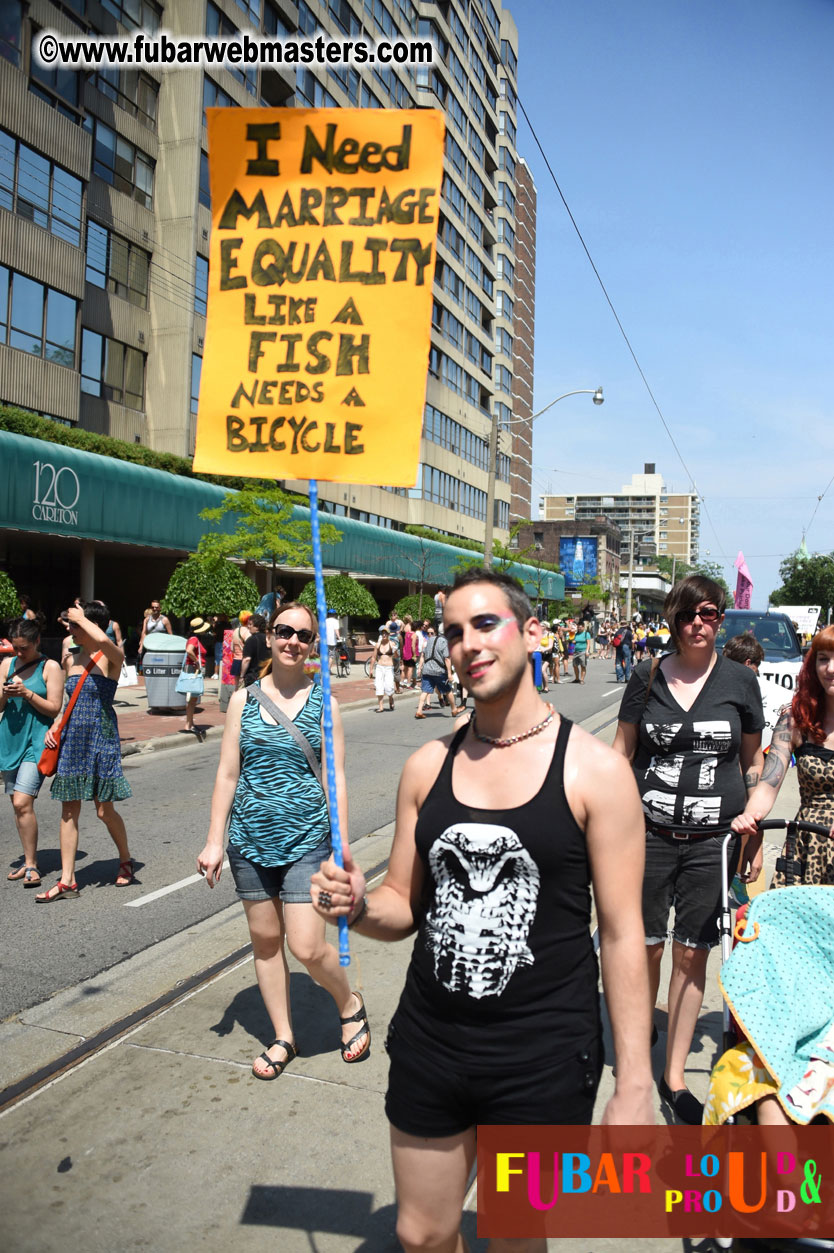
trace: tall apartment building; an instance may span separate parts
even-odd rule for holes
[[[699,553],[700,514],[698,494],[668,492],[661,475],[656,473],[654,463],[645,463],[643,474],[633,474],[630,484],[624,485],[619,494],[581,493],[569,495],[546,495],[539,498],[539,517],[545,520],[591,521],[604,517],[615,523],[622,531],[621,560],[623,568],[627,567],[632,544],[635,565],[650,565],[660,555],[691,563],[697,562]]]
[[[421,522],[448,534],[483,540],[487,494],[489,433],[494,416],[500,424],[495,520],[499,535],[507,531],[510,507],[510,419],[517,350],[514,346],[517,31],[511,17],[491,0],[166,0],[2,0],[0,20],[0,400],[90,430],[187,456],[193,452],[205,328],[211,222],[205,108],[211,106],[439,107],[445,112],[447,131],[423,437],[418,478],[413,489],[320,484],[323,508],[388,528]],[[91,74],[42,70],[31,55],[32,37],[43,27],[69,35],[120,35],[163,28],[174,36],[229,35],[243,28],[276,37],[324,31],[338,37],[364,35],[370,39],[433,38],[440,54],[434,66],[315,69],[238,67],[164,72],[103,69]],[[397,457],[397,405],[391,396],[391,456]]]
[[[511,501],[510,506],[510,520],[532,518],[532,477],[535,304],[536,213],[537,192],[531,174],[522,158],[516,165],[515,286],[513,317],[513,417],[511,429],[512,447],[510,474]]]

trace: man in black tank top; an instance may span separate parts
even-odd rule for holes
[[[406,1251],[427,1247],[453,1253],[464,1249],[458,1229],[478,1123],[590,1123],[602,1062],[596,962],[590,931],[590,883],[598,916],[604,987],[616,1053],[616,1089],[603,1114],[607,1123],[636,1124],[654,1122],[649,1054],[650,1009],[641,902],[645,838],[642,811],[632,772],[623,758],[543,704],[533,684],[529,660],[542,631],[520,586],[509,577],[481,569],[462,574],[446,598],[443,623],[452,663],[475,703],[474,718],[451,736],[429,742],[408,759],[399,790],[396,831],[385,881],[366,898],[364,876],[347,854],[344,871],[329,860],[313,878],[313,903],[328,921],[347,914],[350,925],[369,937],[393,941],[417,932],[406,984],[386,1041],[391,1063],[386,1103],[398,1200],[398,1236]],[[514,1244],[520,1250],[543,1250],[544,1240]]]

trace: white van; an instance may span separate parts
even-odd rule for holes
[[[759,669],[760,677],[772,681],[783,688],[788,696],[792,695],[803,659],[801,645],[790,618],[786,614],[775,611],[761,611],[728,609],[716,640],[716,649],[721,652],[727,640],[739,634],[752,633],[764,649],[765,659]]]

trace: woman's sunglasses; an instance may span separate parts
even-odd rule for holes
[[[288,624],[278,624],[271,629],[271,633],[280,640],[285,641],[291,640],[296,635],[300,644],[306,645],[312,642],[314,635],[310,629],[303,629],[297,630]]]
[[[697,616],[704,623],[715,623],[721,616],[719,609],[712,607],[705,607],[700,609],[689,609],[679,611],[676,616],[676,621],[679,623],[692,624]]]

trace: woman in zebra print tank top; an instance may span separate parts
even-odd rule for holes
[[[310,876],[330,854],[330,827],[326,797],[300,746],[257,700],[252,691],[257,687],[303,733],[321,762],[323,691],[303,671],[316,637],[316,622],[310,610],[293,601],[274,610],[267,633],[272,655],[255,684],[234,694],[229,703],[212,803],[208,838],[196,864],[211,888],[219,881],[224,857],[223,843],[228,820],[229,830],[228,856],[238,895],[243,902],[253,946],[256,977],[276,1038],[255,1061],[252,1074],[263,1080],[275,1079],[299,1052],[293,1031],[284,943],[335,1002],[342,1025],[342,1060],[353,1063],[369,1051],[370,1031],[361,994],[352,992],[335,948],[325,939],[325,922],[313,909],[310,893]],[[336,787],[341,832],[348,832],[343,733],[337,702],[332,701]]]

